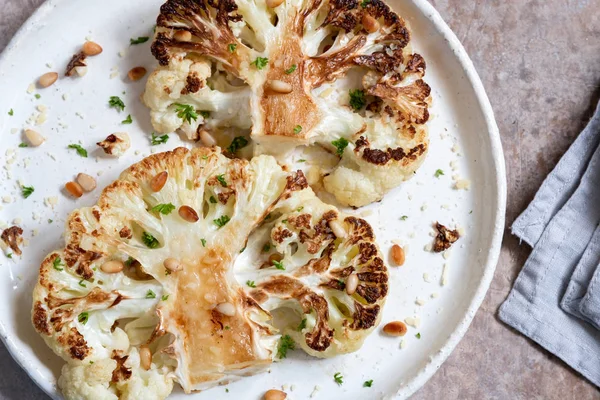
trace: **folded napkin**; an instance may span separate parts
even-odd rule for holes
[[[510,294],[499,310],[500,319],[532,339],[560,358],[596,385],[600,386],[600,172],[600,103],[592,119],[541,186],[533,201],[512,226],[512,233],[534,248],[518,277]]]

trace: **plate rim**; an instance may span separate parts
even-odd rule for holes
[[[424,385],[447,359],[464,336],[481,305],[492,281],[499,258],[505,226],[505,218],[507,195],[507,181],[504,155],[498,126],[495,119],[494,112],[482,82],[471,59],[459,39],[432,4],[427,0],[410,0],[425,17],[430,20],[436,30],[446,41],[453,52],[475,94],[476,99],[484,117],[491,151],[493,171],[496,179],[494,188],[497,193],[495,215],[490,247],[484,265],[482,277],[469,303],[464,316],[439,350],[421,370],[420,372],[404,385],[394,394],[384,395],[384,399],[399,398],[408,398]],[[46,0],[35,10],[16,32],[0,55],[0,67],[8,61],[20,42],[47,13],[59,4],[68,0]],[[0,339],[13,359],[37,386],[52,399],[61,399],[60,395],[53,386],[35,378],[32,371],[25,368],[24,361],[20,357],[18,347],[9,339],[4,322],[0,320]]]

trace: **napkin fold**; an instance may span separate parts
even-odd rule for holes
[[[544,182],[532,202],[512,226],[512,233],[534,248],[519,275],[508,297],[499,310],[500,319],[532,339],[560,358],[596,385],[600,385],[600,262],[600,103],[592,119]]]

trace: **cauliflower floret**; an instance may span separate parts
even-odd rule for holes
[[[128,134],[124,132],[120,132],[118,133],[110,134],[105,140],[97,143],[97,145],[101,147],[106,154],[111,155],[115,157],[119,157],[123,155],[130,147],[131,143],[130,138]]]
[[[244,134],[251,130],[255,154],[271,154],[286,162],[291,150],[299,146],[318,145],[340,156],[339,169],[352,169],[353,175],[365,184],[342,183],[348,173],[334,171],[325,187],[346,205],[361,206],[381,199],[384,194],[413,175],[427,153],[428,137],[425,124],[429,118],[430,88],[422,79],[425,73],[425,60],[411,51],[409,30],[404,20],[397,15],[381,0],[347,2],[343,0],[290,0],[271,10],[263,0],[226,0],[215,3],[204,0],[168,0],[161,8],[152,50],[161,66],[149,79],[144,100],[150,109],[154,128],[164,133],[180,129],[191,139],[200,139],[204,131],[204,145],[214,145],[214,136],[222,147],[229,138],[223,138],[223,129],[235,129]],[[191,40],[181,41],[181,31],[191,34]],[[210,111],[208,118],[194,116],[201,111]],[[360,193],[362,185],[372,187],[367,193]],[[203,69],[203,74],[196,73],[194,69]]]
[[[87,399],[110,400],[117,400],[118,397],[113,387],[110,386],[113,371],[117,365],[116,361],[109,359],[102,359],[92,363],[70,363],[63,366],[58,382],[63,394],[66,399]]]

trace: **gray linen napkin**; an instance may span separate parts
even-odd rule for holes
[[[564,361],[596,385],[600,385],[600,331],[586,321],[600,322],[600,282],[600,271],[596,271],[600,259],[598,226],[600,219],[600,104],[593,118],[545,181],[531,204],[513,225],[512,232],[534,248],[520,273],[510,294],[499,310],[500,319],[534,340]]]

